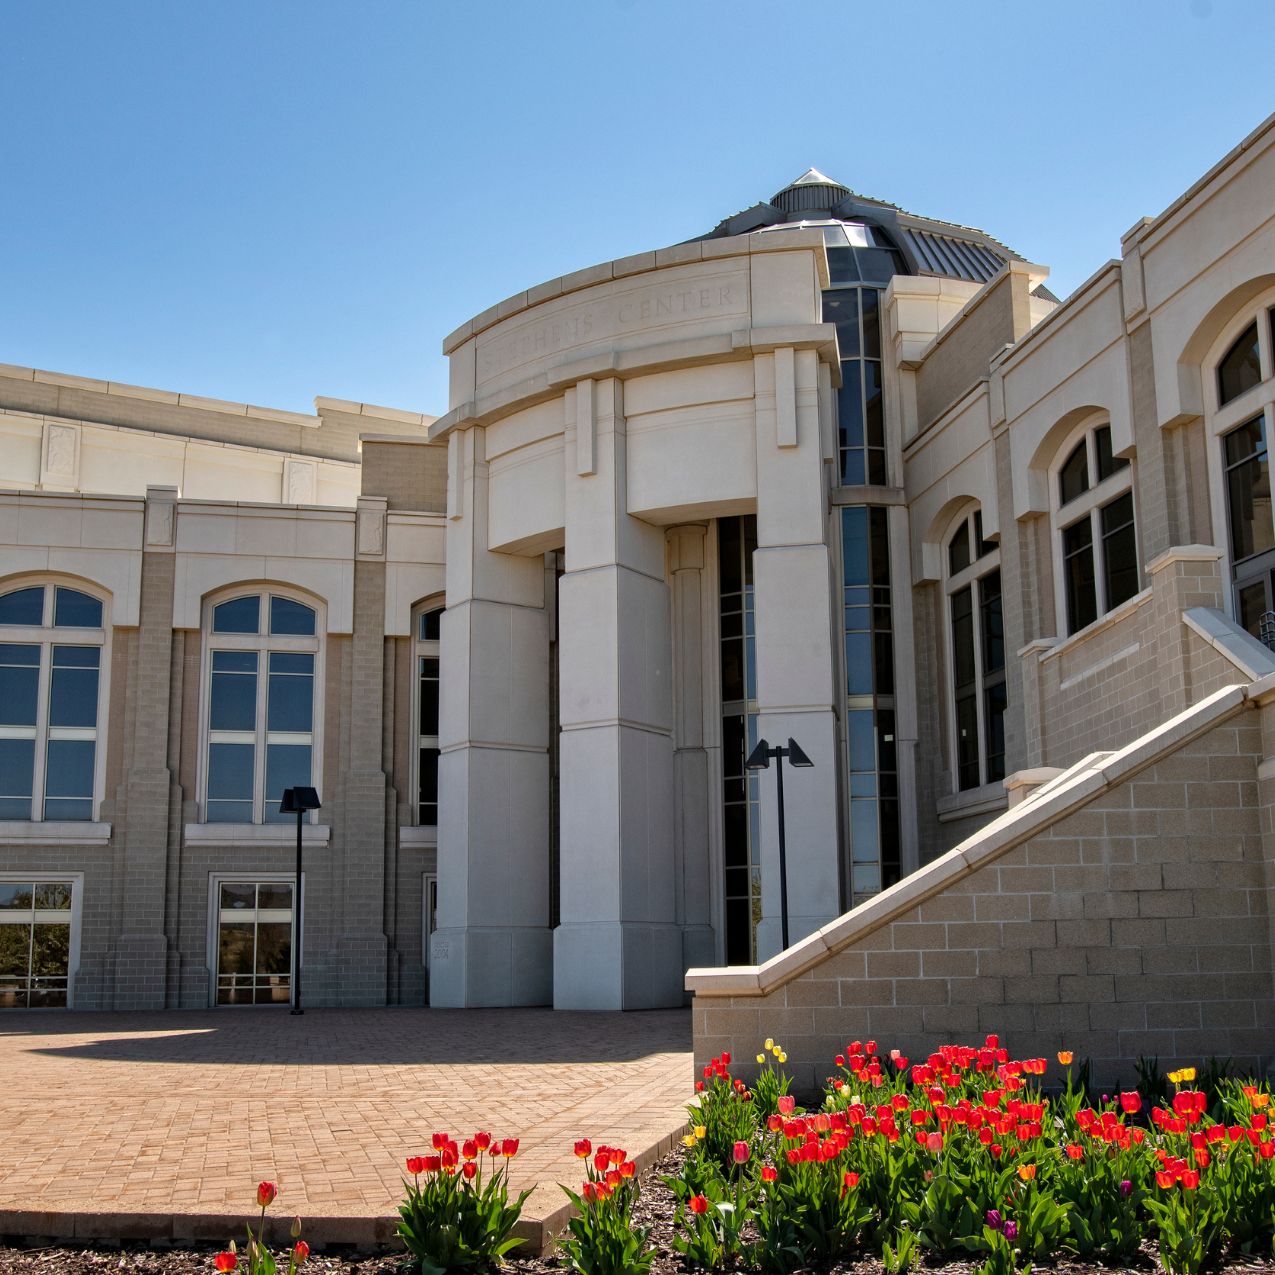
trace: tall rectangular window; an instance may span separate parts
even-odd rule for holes
[[[729,964],[750,964],[756,958],[756,930],[761,918],[761,879],[758,775],[745,769],[744,762],[757,740],[757,720],[753,564],[756,541],[755,516],[718,519],[720,682],[722,707],[723,835],[725,930],[726,957]]]
[[[884,484],[887,480],[880,304],[880,290],[872,287],[849,287],[823,293],[823,320],[836,326],[843,386],[838,391],[838,448],[840,485]]]
[[[416,813],[418,826],[432,827],[438,824],[438,786],[441,649],[440,645],[442,609],[436,608],[419,614],[416,626],[416,766]]]
[[[1003,779],[1005,771],[1004,719],[1006,708],[1005,647],[1001,580],[997,545],[983,538],[981,511],[964,514],[948,540],[946,589],[948,594],[951,644],[951,675],[954,715],[954,763],[957,790],[968,790]]]
[[[849,762],[849,886],[853,904],[862,901],[899,879],[899,810],[894,708],[894,664],[888,511],[883,507],[855,506],[841,509],[847,755]]]
[[[315,711],[318,640],[315,609],[285,596],[252,594],[231,599],[212,607],[208,662],[207,748],[205,774],[204,815],[206,822],[243,823],[288,822],[294,817],[280,812],[285,789],[312,785],[315,766],[316,715]]]
[[[98,763],[98,723],[101,710],[104,634],[102,601],[61,585],[28,587],[0,595],[0,820],[91,821],[94,816]]]

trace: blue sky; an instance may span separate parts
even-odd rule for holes
[[[456,324],[517,290],[591,263],[687,239],[773,193],[811,164],[857,190],[927,215],[982,227],[1053,271],[1051,287],[1065,295],[1119,249],[1119,235],[1141,216],[1158,212],[1271,111],[1275,8],[1268,0],[1107,0],[1103,3],[718,4],[691,0],[526,0],[522,3],[281,0],[143,3],[4,0],[0,23],[0,361],[301,410],[320,394],[435,412],[446,411],[446,369],[439,342]]]

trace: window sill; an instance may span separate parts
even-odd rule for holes
[[[951,794],[938,799],[935,806],[940,824],[967,818],[1002,812],[1008,808],[1008,794],[1002,781],[993,783]]]
[[[71,846],[105,845],[111,837],[112,827],[110,823],[83,821],[0,821],[0,842],[11,844]]]
[[[399,843],[401,848],[417,848],[424,849],[437,848],[437,826],[402,826],[399,830]]]
[[[188,848],[236,847],[240,846],[257,847],[269,846],[296,847],[296,824],[277,824],[187,823],[184,829],[184,845]],[[331,828],[327,825],[302,824],[303,847],[324,848],[329,844]]]

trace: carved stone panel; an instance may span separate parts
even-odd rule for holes
[[[46,422],[43,430],[41,476],[41,486],[73,491],[78,487],[80,455],[80,431],[75,425]]]

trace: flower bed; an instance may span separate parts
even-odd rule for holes
[[[1062,1093],[1051,1099],[1043,1091],[1047,1059],[1013,1060],[993,1035],[981,1047],[947,1046],[916,1064],[896,1051],[883,1056],[874,1042],[854,1042],[835,1061],[837,1071],[812,1109],[799,1108],[781,1071],[782,1048],[767,1040],[759,1077],[751,1089],[730,1074],[728,1054],[704,1068],[680,1174],[666,1180],[675,1200],[673,1246],[689,1267],[785,1272],[856,1255],[879,1256],[886,1275],[898,1275],[925,1262],[963,1258],[988,1275],[1005,1275],[1066,1256],[1093,1264],[1122,1265],[1136,1261],[1151,1242],[1165,1271],[1189,1275],[1225,1255],[1270,1255],[1275,1234],[1275,1138],[1268,1126],[1269,1088],[1217,1078],[1209,1090],[1193,1087],[1194,1069],[1169,1074],[1174,1091],[1162,1106],[1133,1090],[1093,1102],[1061,1053]],[[630,1178],[610,1179],[610,1156],[589,1164],[568,1254],[572,1268],[593,1275],[624,1275],[649,1269],[655,1249],[630,1223],[636,1187]]]

